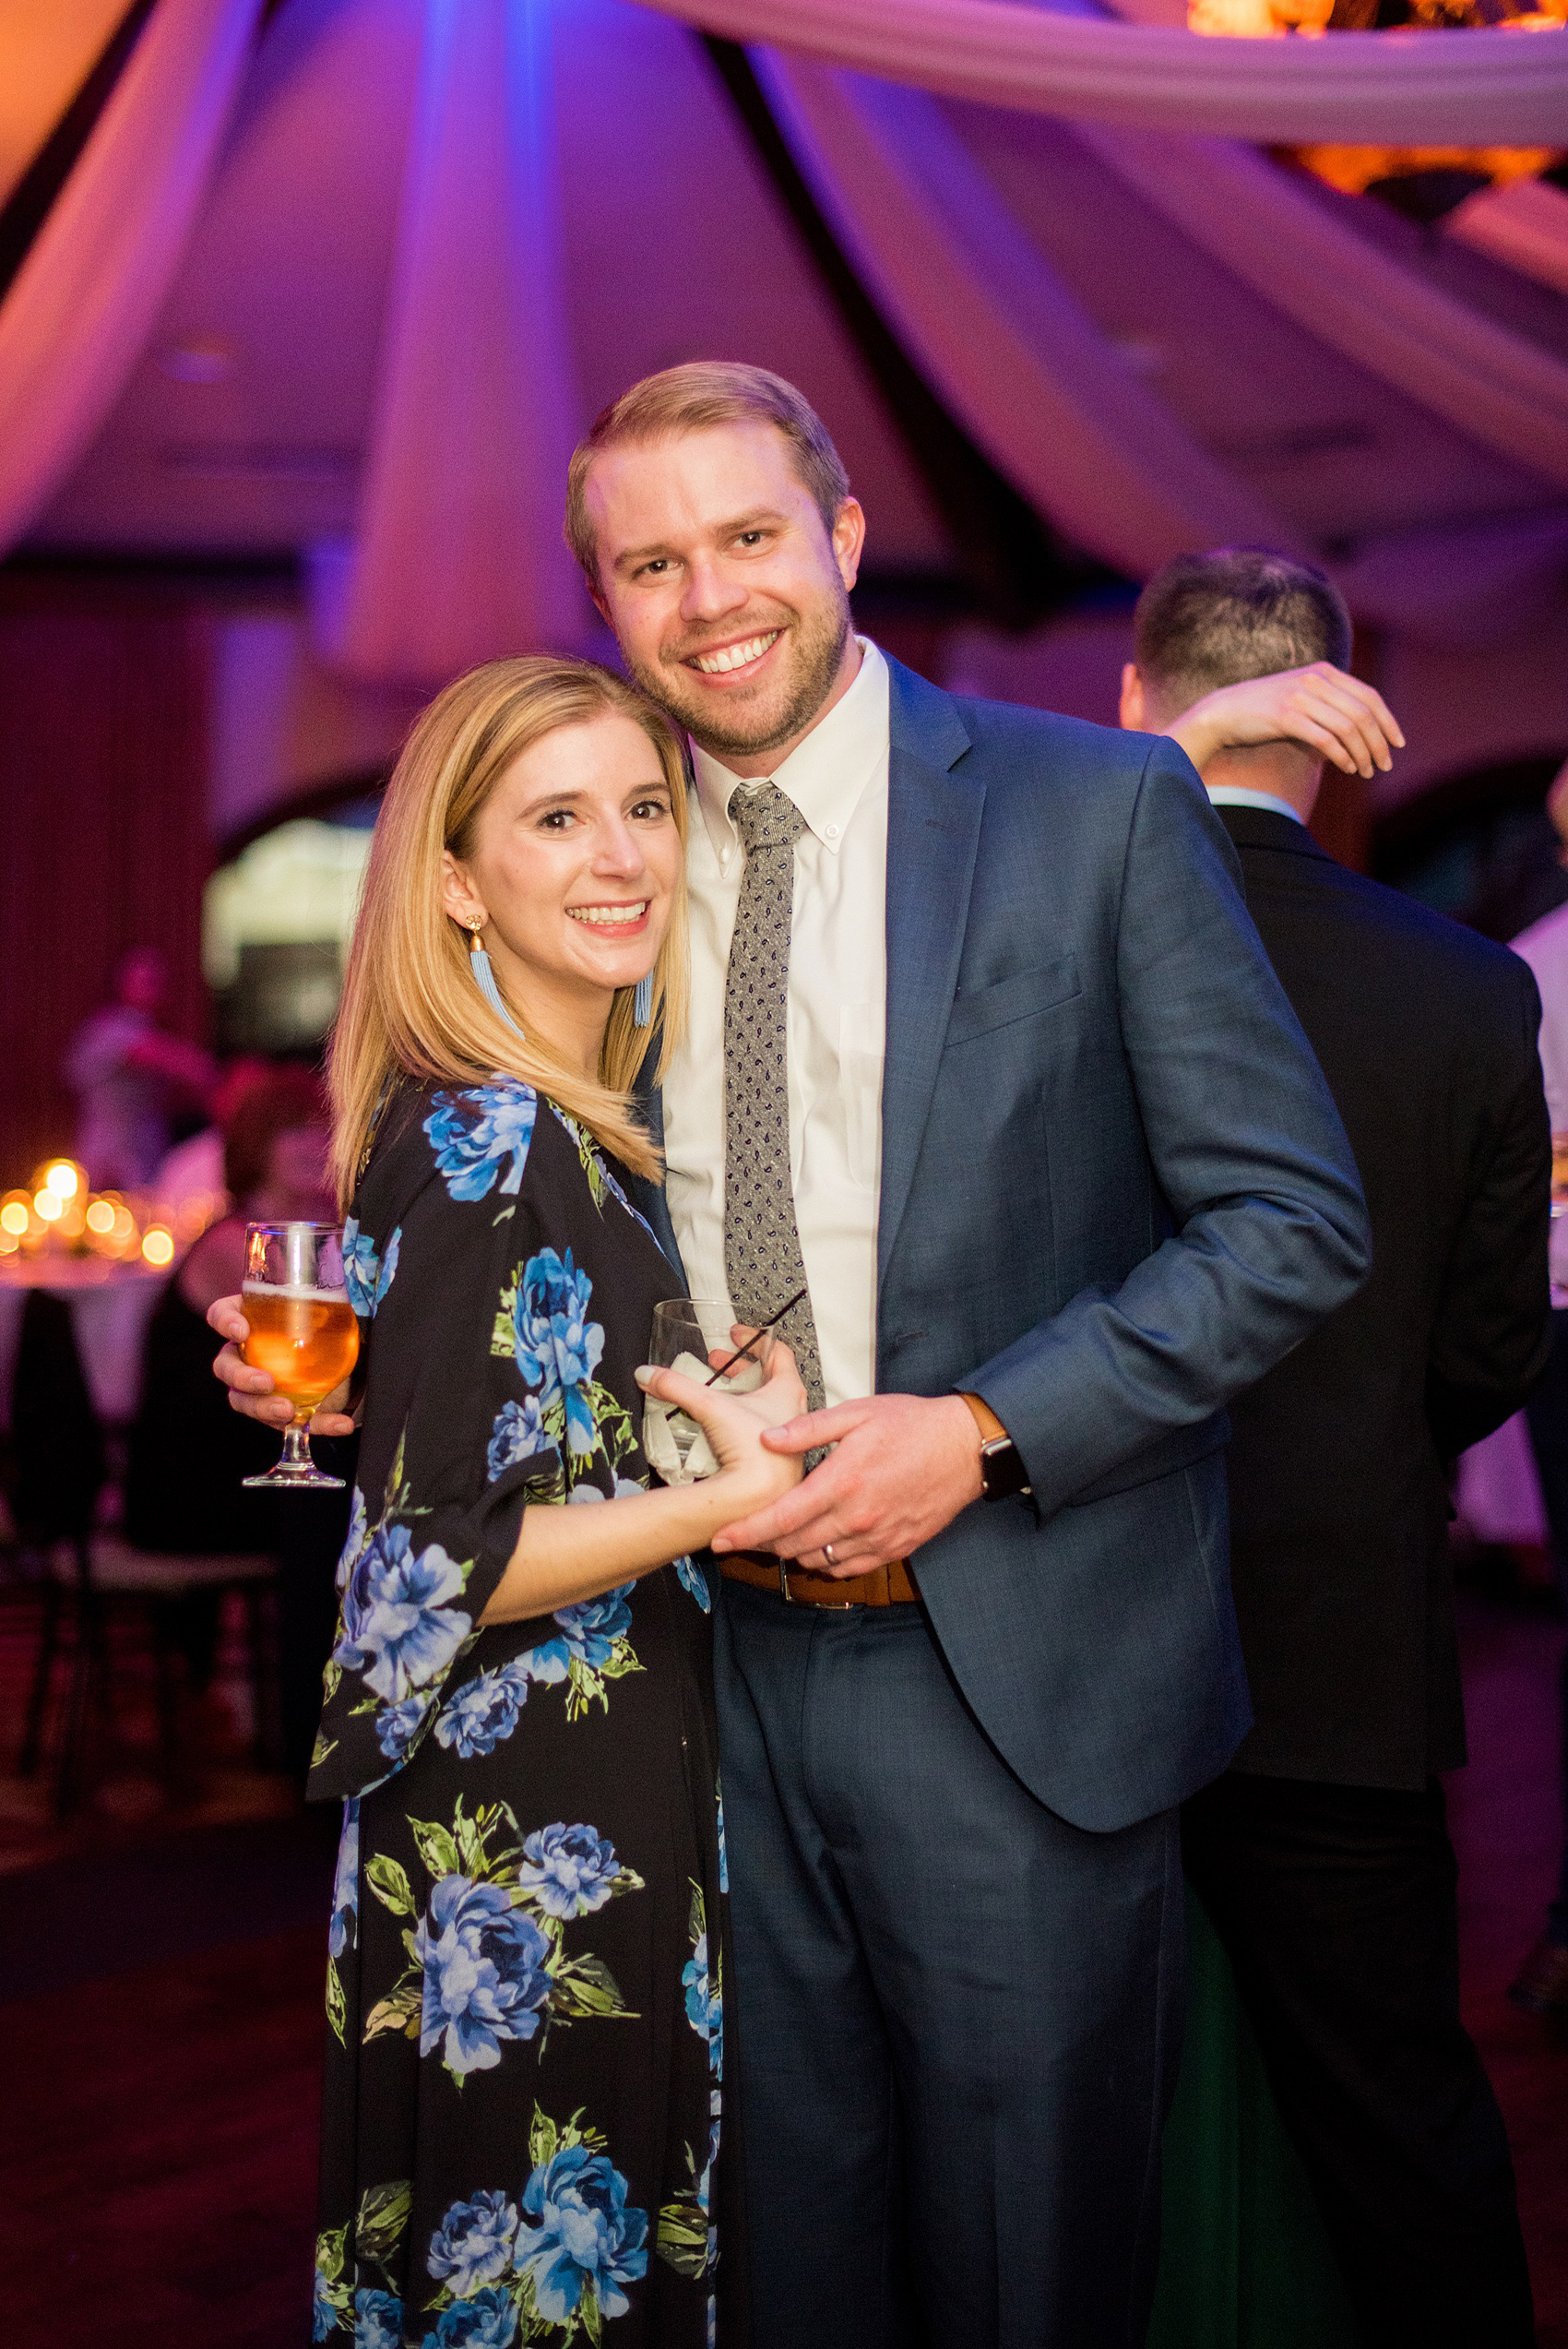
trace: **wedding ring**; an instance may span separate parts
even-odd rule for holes
[[[837,1564],[831,1543],[825,1543],[823,1546],[825,1556],[830,1566]]]

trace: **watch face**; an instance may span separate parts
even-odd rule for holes
[[[998,1438],[981,1447],[983,1497],[989,1501],[1028,1493],[1027,1471],[1020,1455],[1010,1438]]]

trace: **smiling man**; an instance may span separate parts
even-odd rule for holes
[[[688,729],[694,751],[692,1021],[659,1101],[669,1190],[647,1202],[689,1286],[755,1323],[779,1311],[815,1408],[777,1440],[821,1460],[791,1497],[725,1536],[719,1659],[757,2331],[766,2349],[899,2349],[904,2343],[1123,2344],[1141,2339],[1157,2255],[1159,2138],[1180,2035],[1182,1912],[1175,1806],[1226,1765],[1249,1720],[1224,1556],[1223,1407],[1356,1287],[1366,1267],[1363,1205],[1339,1122],[1241,905],[1230,848],[1174,745],[944,695],[852,633],[849,605],[866,525],[824,425],[793,388],[759,369],[703,364],[647,379],[605,411],[572,461],[566,533],[634,675]]]

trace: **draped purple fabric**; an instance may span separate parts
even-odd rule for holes
[[[1019,6],[1016,0],[641,0],[641,5],[739,42],[765,43],[948,95],[1067,118],[1281,143],[1318,140],[1378,144],[1557,145],[1568,118],[1568,29],[1518,34],[1499,29],[1444,33],[1343,32],[1321,40],[1225,40]]]
[[[935,102],[921,93],[757,50],[752,59],[797,162],[856,268],[921,369],[998,467],[1082,545],[1134,577],[1145,577],[1176,553],[1237,541],[1302,552],[1292,526],[1194,441],[1157,390],[1133,374],[1025,236]],[[1331,566],[1357,617],[1443,642],[1521,626],[1552,592],[1568,543],[1568,509],[1550,508],[1517,518],[1376,538]],[[1548,375],[1558,364],[1477,318],[1474,345],[1463,336],[1470,316],[1443,296],[1447,345],[1433,344],[1429,362],[1451,382],[1477,352],[1478,396],[1491,385],[1495,435],[1511,378],[1483,372],[1499,347],[1522,374],[1537,357]],[[1399,360],[1428,288],[1373,252],[1374,268],[1360,282],[1370,363],[1387,346]],[[1341,258],[1348,271],[1366,247],[1351,237],[1348,256],[1313,243],[1310,219],[1293,253],[1290,211],[1282,206],[1277,252],[1305,317],[1310,290],[1292,274]],[[1265,162],[1228,178],[1232,155],[1219,149],[1214,180],[1240,200],[1260,187],[1265,234],[1277,172]],[[1508,453],[1536,461],[1538,420],[1516,408]],[[1179,196],[1194,143],[1158,140]],[[1253,259],[1254,227],[1244,221],[1233,230],[1237,253]],[[1117,165],[1145,144],[1111,137],[1105,144]],[[1128,175],[1164,185],[1140,161]],[[1379,298],[1387,302],[1394,322],[1372,314]]]
[[[752,60],[795,158],[843,247],[911,357],[994,463],[1069,535],[1113,566],[1140,577],[1192,546],[1236,539],[1290,546],[1290,527],[1193,441],[1176,417],[1102,335],[1014,221],[932,98],[760,50]]]
[[[248,57],[262,0],[162,0],[141,36],[89,143],[0,306],[0,554],[15,543],[46,507],[104,421],[146,342],[177,268],[211,173]]]
[[[339,633],[327,649],[358,675],[388,682],[434,685],[490,656],[577,646],[590,619],[579,578],[560,539],[564,483],[577,424],[563,287],[549,0],[430,0],[374,423]]]
[[[1278,165],[1245,149],[1218,142],[1080,125],[1076,134],[1111,168],[1224,266],[1323,340],[1482,441],[1568,488],[1568,364],[1451,297],[1354,233]]]

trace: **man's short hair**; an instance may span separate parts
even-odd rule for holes
[[[776,427],[784,435],[797,476],[811,495],[829,532],[849,489],[848,475],[824,423],[802,395],[785,379],[764,369],[738,363],[694,362],[667,369],[639,381],[603,410],[575,451],[569,466],[564,536],[573,554],[591,580],[597,580],[597,550],[586,500],[587,475],[597,454],[615,445],[648,444],[731,423],[763,423]]]
[[[1147,582],[1134,614],[1134,661],[1146,682],[1165,697],[1184,696],[1183,708],[1218,687],[1324,661],[1347,669],[1351,654],[1352,625],[1343,599],[1324,573],[1313,566],[1262,548],[1230,547],[1177,558]]]

